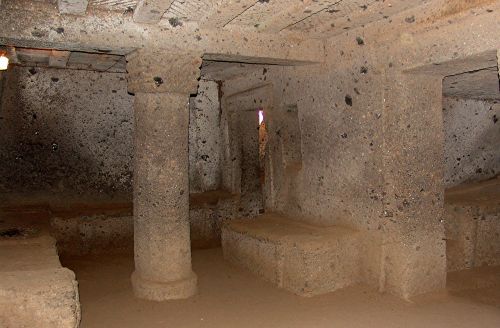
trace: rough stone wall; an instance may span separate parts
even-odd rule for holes
[[[189,159],[190,193],[197,193],[219,189],[221,181],[220,150],[220,120],[219,87],[216,81],[200,80],[197,96],[190,98],[189,154]]]
[[[380,110],[381,100],[378,96],[378,89],[372,86],[379,83],[377,73],[371,70],[364,71],[365,62],[352,63],[347,62],[344,67],[319,66],[314,68],[286,68],[277,88],[282,90],[282,99],[274,125],[278,125],[289,104],[297,105],[301,138],[302,166],[298,172],[284,172],[282,179],[286,186],[278,197],[277,208],[291,215],[324,224],[343,224],[359,228],[378,228],[374,220],[381,212],[381,190],[380,158],[377,153],[381,146],[380,129]],[[270,131],[270,141],[274,137],[275,154],[281,153],[275,150],[286,148],[286,144],[294,141],[286,138],[289,133],[274,135]],[[283,163],[283,159],[276,155],[273,160],[274,172],[279,172],[277,161]]]
[[[401,13],[391,18],[391,24],[379,22],[358,30],[351,30],[331,44],[339,51],[346,51],[345,46],[351,49],[354,40],[358,41],[361,54],[366,51],[378,53],[379,62],[375,67],[387,76],[383,84],[382,111],[384,145],[381,170],[384,177],[384,216],[379,219],[384,229],[386,239],[383,249],[383,274],[380,278],[385,286],[384,290],[405,297],[444,288],[446,276],[446,257],[444,245],[443,203],[444,193],[444,142],[441,86],[443,77],[474,70],[491,64],[483,55],[498,48],[498,39],[491,37],[498,26],[498,21],[486,23],[491,12],[486,6],[472,10],[465,9],[460,13],[443,12],[443,7],[432,1],[427,5]],[[486,37],[478,39],[479,34]]]
[[[380,82],[380,74],[368,68],[365,61],[349,64],[332,68],[333,63],[306,67],[268,67],[252,71],[241,78],[224,83],[225,110],[251,105],[264,108],[268,138],[265,173],[265,201],[267,210],[278,211],[300,219],[327,225],[342,224],[358,228],[378,228],[377,218],[382,214],[382,176],[379,170],[381,163],[380,149],[381,145],[381,112],[382,102],[381,91],[373,86]],[[291,108],[296,108],[299,122],[292,122]],[[300,165],[289,165],[297,158],[302,160]],[[226,168],[224,172],[230,171],[231,157]]]
[[[100,73],[87,71],[18,67],[12,67],[8,72],[5,80],[0,123],[0,191],[6,193],[31,193],[51,191],[69,193],[98,193],[113,194],[118,192],[131,193],[131,157],[133,122],[132,101],[133,97],[127,93],[126,74],[108,73]]]
[[[239,130],[239,134],[241,147],[241,154],[242,158],[241,163],[241,190],[242,194],[256,192],[260,193],[259,164],[259,145],[258,122],[257,109],[249,110],[240,111],[237,115],[238,122],[237,123],[237,129]]]
[[[445,139],[445,187],[452,187],[460,184],[487,179],[500,174],[500,121],[500,104],[489,101],[484,101],[469,99],[462,99],[445,97],[443,103],[443,112]]]
[[[18,67],[12,67],[5,75],[6,80],[0,121],[2,140],[0,147],[1,172],[0,191],[25,193],[51,190],[56,191],[122,193],[131,193],[133,117],[132,104],[133,96],[127,93],[126,74],[70,70]],[[219,160],[220,119],[218,87],[217,82],[201,80],[198,95],[190,99],[190,188],[193,193],[215,190],[220,187],[221,171]]]

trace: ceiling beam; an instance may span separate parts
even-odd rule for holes
[[[72,69],[86,70],[104,72],[126,72],[126,62],[124,56],[104,54],[65,51],[45,49],[34,49],[6,47],[8,56],[12,63],[22,66],[33,67]]]
[[[487,68],[494,67],[497,63],[497,50],[489,50],[484,52],[462,58],[458,58],[440,63],[440,62],[424,65],[405,70],[406,73],[417,74],[435,75],[448,76],[455,75],[467,72],[482,70]]]
[[[50,55],[49,58],[49,67],[62,68],[66,68],[71,52],[69,51],[64,51],[52,50]]]
[[[388,18],[403,12],[422,5],[422,3],[414,0],[401,0],[395,1],[388,5],[387,1],[371,0],[327,0],[330,4],[321,10],[319,2],[311,4],[311,7],[304,10],[301,18],[292,22],[287,26],[280,26],[281,30],[294,31],[296,28],[313,37],[323,37],[326,35],[330,37],[345,33],[346,31],[378,21],[386,22]],[[274,30],[271,28],[264,31],[269,33]],[[306,11],[309,12],[307,17],[303,15]],[[436,1],[449,1],[447,0],[433,0]]]
[[[279,32],[289,26],[315,15],[320,12],[324,11],[342,1],[343,0],[330,0],[318,1],[310,0],[296,1],[288,0],[283,7],[283,10],[270,17],[265,21],[260,23],[258,30],[273,33]]]
[[[222,0],[209,14],[202,18],[200,22],[200,26],[207,28],[222,28],[244,12],[260,1],[256,0]]]
[[[209,74],[216,73],[220,71],[224,70],[231,66],[240,65],[242,65],[237,63],[218,62],[214,62],[206,61],[208,62],[204,62],[204,64],[201,69],[201,74]]]
[[[48,64],[51,51],[52,50],[42,49],[36,49],[18,48],[17,50],[16,48],[17,57],[20,62],[27,63],[33,63],[34,67],[37,64]]]
[[[139,0],[133,16],[133,20],[138,23],[155,24],[159,22],[161,18],[171,5],[174,0]]]
[[[15,64],[19,63],[19,58],[18,60],[17,52],[15,47],[6,47],[5,49],[7,54],[6,54],[9,59],[9,62],[13,64]],[[0,50],[2,50],[3,46],[1,49]]]
[[[202,77],[209,80],[222,81],[231,79],[239,76],[244,75],[248,76],[252,72],[260,70],[265,66],[257,65],[231,64],[233,65],[222,65],[217,68],[219,69],[208,70],[204,70],[202,67],[201,73]]]
[[[459,98],[479,99],[486,100],[496,100],[500,99],[498,71],[497,66],[472,72],[467,72],[443,78],[443,95]]]
[[[86,12],[88,4],[88,0],[57,0],[59,12],[63,14],[84,15]]]

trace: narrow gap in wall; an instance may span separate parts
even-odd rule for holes
[[[253,90],[239,90],[235,88],[234,81],[240,78],[263,70],[262,65],[203,59],[200,76],[198,94],[190,98],[189,148],[190,215],[190,224],[191,244],[193,248],[211,248],[220,246],[222,223],[229,220],[256,217],[263,208],[262,189],[264,165],[259,162],[259,132],[263,131],[258,118],[258,110],[264,110],[257,107]]]
[[[266,150],[268,138],[267,129],[264,113],[264,109],[259,107],[258,111],[259,123],[259,180],[262,189],[265,183],[265,172]]]

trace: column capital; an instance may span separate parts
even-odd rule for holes
[[[200,75],[200,69],[202,61],[201,54],[193,52],[168,52],[164,50],[156,49],[140,49],[128,55],[127,56],[128,91],[132,93],[142,92],[145,93],[174,93],[193,94],[197,92],[198,82]]]

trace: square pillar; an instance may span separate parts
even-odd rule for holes
[[[388,72],[386,78],[383,118],[383,172],[385,184],[384,208],[380,218],[384,228],[384,242],[382,247],[383,259],[381,281],[381,289],[407,299],[413,296],[445,288],[446,280],[446,252],[443,217],[444,199],[444,140],[442,110],[442,76],[408,74],[397,72]]]
[[[189,114],[188,104],[190,93],[196,93],[201,57],[190,54],[171,54],[140,50],[127,57],[128,83],[129,91],[135,94],[134,107],[135,124],[134,137],[134,250],[135,270],[131,277],[134,294],[140,298],[157,301],[187,298],[195,294],[197,289],[197,277],[192,270],[191,259],[189,220],[188,134]]]

